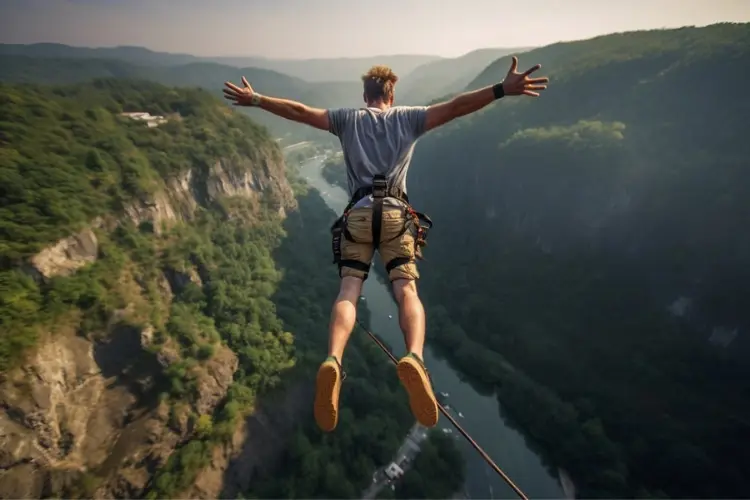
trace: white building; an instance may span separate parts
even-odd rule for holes
[[[168,121],[165,117],[158,115],[151,115],[147,112],[126,112],[121,114],[134,120],[142,121],[146,122],[147,126],[151,128],[165,123]]]
[[[385,470],[385,474],[392,480],[401,477],[404,473],[403,469],[396,464],[395,462],[391,462]]]

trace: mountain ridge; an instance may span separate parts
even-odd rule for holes
[[[310,82],[337,81],[356,81],[369,66],[376,64],[388,64],[401,73],[408,73],[420,64],[441,59],[440,56],[426,55],[382,55],[355,57],[325,58],[295,58],[283,59],[249,56],[198,56],[187,54],[163,52],[137,46],[93,47],[80,47],[57,43],[35,43],[33,44],[0,44],[0,55],[26,55],[34,57],[61,58],[93,58],[121,60],[135,64],[151,66],[172,66],[193,63],[214,63],[236,67],[253,67],[275,71]]]

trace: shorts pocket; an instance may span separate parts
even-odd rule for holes
[[[349,236],[357,243],[372,243],[372,236],[371,213],[353,211],[346,217],[346,228],[349,232]]]

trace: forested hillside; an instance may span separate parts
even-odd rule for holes
[[[312,106],[328,107],[358,106],[361,101],[361,82],[312,83],[270,70],[252,67],[240,68],[209,62],[198,62],[180,65],[136,65],[123,60],[83,58],[53,58],[12,55],[0,55],[0,82],[14,83],[59,84],[84,83],[99,78],[137,79],[155,82],[168,86],[204,88],[216,96],[222,96],[222,89],[225,81],[232,81],[239,84],[243,74],[257,91],[278,97],[300,100]],[[283,119],[257,109],[242,108],[242,112],[253,118],[256,122],[269,128],[273,136],[283,139],[283,144],[290,144],[298,141],[309,140],[333,144],[330,134]]]
[[[0,446],[3,465],[0,474],[0,496],[12,498],[48,497],[127,498],[274,496],[309,498],[354,497],[370,483],[373,470],[390,459],[413,420],[394,371],[376,347],[356,337],[347,353],[341,422],[335,436],[324,436],[314,427],[311,412],[313,370],[325,356],[328,315],[339,278],[320,262],[329,259],[328,211],[320,198],[291,173],[291,187],[280,151],[265,130],[200,89],[171,89],[152,83],[105,79],[86,84],[60,86],[0,85]],[[123,112],[150,112],[150,121]]]
[[[510,54],[518,54],[531,50],[528,48],[487,48],[472,51],[459,57],[442,59],[425,63],[406,74],[397,73],[400,77],[397,89],[396,101],[400,104],[423,105],[439,98],[462,91],[472,81],[488,66],[501,57]]]
[[[708,27],[628,33],[539,48],[521,57],[521,67],[541,62],[552,83],[540,99],[507,98],[424,138],[417,147],[408,185],[411,200],[435,220],[423,268],[422,291],[430,308],[428,321],[436,342],[450,352],[456,364],[478,381],[495,387],[512,419],[533,436],[551,462],[569,468],[582,496],[610,497],[664,495],[675,497],[740,497],[749,490],[750,453],[743,444],[750,435],[750,344],[747,333],[750,324],[750,239],[745,227],[750,218],[747,125],[750,100],[744,93],[727,91],[727,83],[750,78],[750,25],[721,24]],[[491,65],[470,87],[474,88],[502,80],[510,61],[506,57]]]

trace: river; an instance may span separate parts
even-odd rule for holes
[[[540,457],[527,446],[523,435],[506,425],[501,415],[497,397],[480,395],[445,361],[436,356],[430,348],[428,331],[425,352],[425,362],[430,371],[436,393],[443,392],[450,394],[444,402],[456,410],[450,410],[458,421],[522,490],[529,498],[564,498],[565,494],[557,478],[552,476],[542,464]],[[442,415],[437,427],[451,429],[465,458],[467,478],[465,492],[471,498],[517,498],[513,490],[504,483],[469,444],[463,440],[447,419]],[[404,355],[403,337],[399,327],[397,306],[387,288],[374,275],[366,281],[362,292],[371,313],[371,329],[392,346],[397,357]],[[322,158],[307,160],[301,167],[301,174],[311,186],[321,192],[328,206],[337,213],[341,213],[347,202],[347,195],[344,190],[327,182],[321,175]]]

